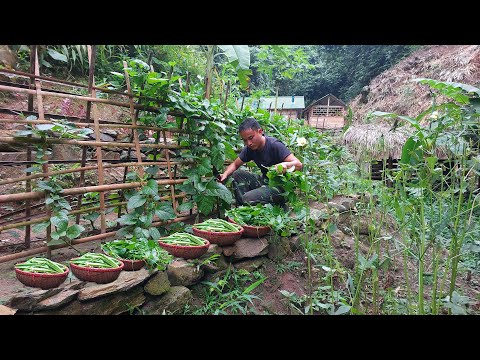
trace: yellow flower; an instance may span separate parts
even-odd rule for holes
[[[299,137],[301,138],[297,138],[297,146],[302,147],[306,146],[308,143],[308,141],[303,137]]]

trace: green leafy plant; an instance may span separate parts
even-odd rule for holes
[[[151,269],[165,270],[167,265],[173,260],[173,256],[159,246],[157,241],[149,240],[143,238],[137,239],[134,237],[131,239],[120,239],[107,242],[101,245],[102,250],[109,255],[120,259],[137,260],[144,260],[148,267]]]
[[[37,232],[45,230],[51,224],[51,240],[46,244],[50,246],[63,243],[71,244],[71,240],[77,238],[85,229],[82,225],[74,224],[69,226],[69,218],[68,213],[71,209],[71,207],[67,200],[61,195],[62,187],[54,181],[37,181],[37,187],[45,191],[47,195],[45,203],[50,207],[51,212],[51,216],[48,221],[37,224],[33,227],[33,231]]]
[[[191,310],[193,314],[197,315],[206,314],[218,315],[237,314],[248,314],[250,310],[249,306],[253,305],[253,300],[259,297],[251,293],[254,289],[266,280],[265,276],[245,287],[250,281],[250,273],[244,269],[236,270],[232,267],[228,267],[223,277],[212,281],[204,281],[200,284],[204,285],[204,293],[205,299],[204,304],[201,308]]]
[[[142,188],[141,190],[131,190],[124,195],[128,201],[127,208],[130,212],[121,216],[118,221],[123,227],[116,233],[120,237],[131,238],[134,236],[139,239],[141,238],[150,239],[157,241],[161,236],[160,231],[155,227],[151,227],[155,215],[162,221],[174,219],[176,216],[171,203],[164,201],[160,201],[160,197],[158,193],[158,183],[153,179],[149,179]],[[137,176],[135,173],[133,176]]]

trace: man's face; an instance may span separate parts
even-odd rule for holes
[[[249,147],[252,151],[260,150],[264,147],[265,140],[263,136],[263,131],[261,128],[257,130],[252,129],[248,129],[244,131],[240,132],[240,135],[243,140],[244,144]]]

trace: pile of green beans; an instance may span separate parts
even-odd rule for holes
[[[100,268],[115,268],[121,266],[122,262],[114,258],[101,253],[86,253],[81,256],[77,258],[70,260],[70,263],[85,267]]]
[[[205,245],[205,239],[203,239],[197,236],[188,233],[182,232],[179,232],[172,234],[164,238],[160,239],[160,241],[167,244],[187,246],[201,246]]]
[[[46,258],[34,257],[22,263],[16,264],[15,267],[20,270],[33,273],[52,273],[50,274],[59,273],[63,273],[67,270],[67,266],[50,260]]]
[[[215,232],[237,232],[243,229],[240,225],[239,225],[228,222],[222,219],[209,219],[201,223],[193,225],[194,228],[201,230]]]

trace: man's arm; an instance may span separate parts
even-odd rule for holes
[[[275,166],[278,172],[278,165],[281,165],[283,169],[282,173],[285,173],[287,169],[292,168],[290,167],[295,167],[295,170],[302,170],[303,166],[303,165],[293,154],[289,154],[281,163],[275,165]]]
[[[236,170],[245,163],[238,157],[225,169],[225,170],[220,176],[219,181],[222,183]]]

